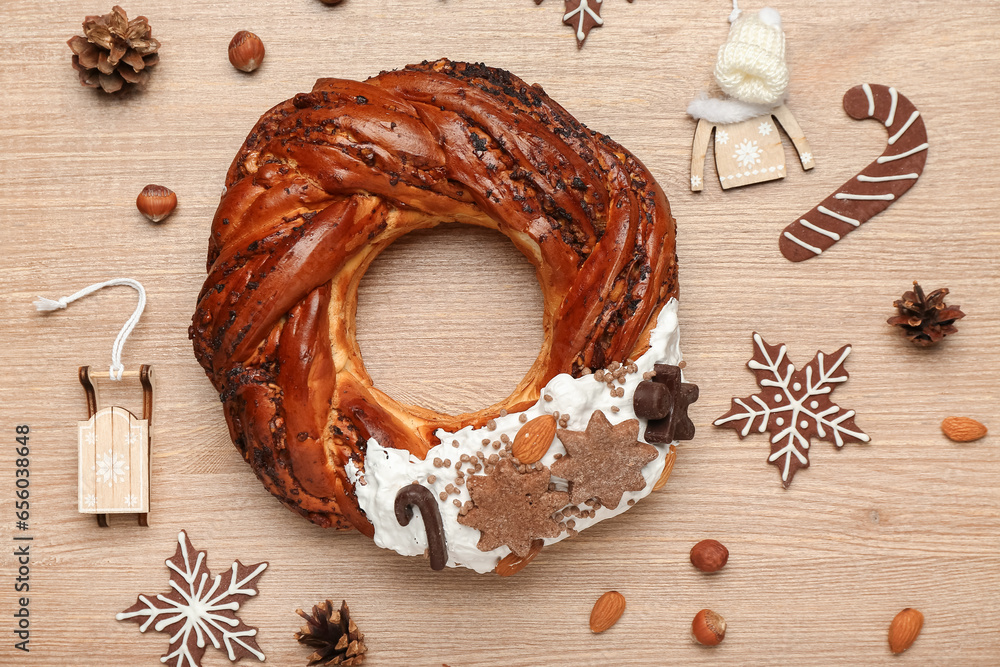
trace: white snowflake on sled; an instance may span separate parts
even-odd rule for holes
[[[108,450],[100,458],[96,460],[96,465],[91,467],[92,471],[96,472],[97,479],[111,487],[112,482],[118,483],[125,480],[129,469],[126,459]]]
[[[808,452],[811,438],[816,437],[841,447],[848,442],[867,442],[871,439],[854,424],[854,410],[844,410],[832,402],[829,396],[837,384],[845,382],[849,376],[843,365],[852,348],[847,344],[828,357],[821,351],[802,370],[796,371],[794,365],[786,358],[786,345],[768,345],[756,331],[752,336],[756,347],[754,355],[747,365],[754,373],[762,391],[745,399],[733,398],[731,410],[714,421],[715,425],[736,430],[741,439],[753,430],[771,433],[771,453],[767,461],[780,469],[783,486],[787,488],[798,469],[809,466]]]
[[[257,594],[256,582],[267,566],[266,562],[244,567],[237,559],[226,573],[212,578],[206,562],[206,552],[193,550],[185,532],[181,531],[178,536],[178,546],[175,555],[165,562],[170,571],[170,593],[153,596],[139,595],[136,604],[115,616],[118,621],[128,620],[140,624],[140,631],[145,632],[153,623],[155,631],[171,633],[168,653],[159,659],[170,667],[199,667],[208,641],[217,649],[224,647],[230,661],[252,656],[263,662],[265,657],[254,638],[258,631],[246,624],[234,614],[246,599]]]

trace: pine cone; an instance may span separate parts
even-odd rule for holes
[[[359,665],[363,663],[367,649],[364,643],[364,636],[350,617],[349,609],[344,600],[339,611],[334,611],[332,602],[327,600],[323,603],[313,607],[311,616],[300,609],[295,612],[308,622],[294,636],[299,642],[317,650],[307,658],[309,667],[319,665],[342,665],[346,666]]]
[[[957,332],[954,322],[964,317],[965,313],[957,306],[947,306],[944,302],[944,297],[950,293],[947,288],[938,289],[925,296],[923,291],[915,280],[914,289],[904,293],[901,299],[895,301],[893,305],[898,309],[899,315],[891,317],[886,321],[890,324],[901,327],[910,341],[918,346],[924,347],[936,344],[946,336]]]
[[[127,84],[144,85],[149,77],[148,69],[158,62],[159,41],[151,37],[151,29],[146,17],[141,16],[129,21],[126,12],[119,6],[114,6],[111,12],[102,16],[87,16],[83,23],[84,37],[74,36],[67,42],[74,54],[72,60],[73,66],[79,73],[81,84],[90,87],[98,87],[108,93],[118,92]]]

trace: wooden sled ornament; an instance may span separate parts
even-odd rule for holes
[[[97,391],[88,365],[79,368],[79,378],[86,394],[89,420],[78,422],[79,452],[79,513],[96,514],[98,525],[108,527],[107,514],[137,514],[139,526],[147,526],[150,501],[150,432],[153,402],[152,369],[150,365],[142,365],[139,371],[125,371],[121,378],[139,378],[143,393],[143,417],[139,419],[129,411],[119,406],[111,406],[98,409]]]

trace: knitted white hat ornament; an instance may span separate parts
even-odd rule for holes
[[[751,104],[774,106],[784,98],[789,82],[789,74],[785,59],[785,40],[779,13],[772,8],[765,8],[757,13],[747,13],[735,11],[727,41],[719,50],[715,70],[715,77],[722,90],[734,99]]]

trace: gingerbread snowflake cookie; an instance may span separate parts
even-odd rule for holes
[[[604,26],[604,20],[600,14],[604,0],[564,0],[565,10],[563,17],[563,23],[573,28],[577,42],[578,48],[582,48],[592,28]],[[534,0],[536,5],[542,4],[543,0]],[[628,0],[630,4],[634,0]]]
[[[735,429],[741,439],[754,431],[771,433],[771,453],[767,461],[780,469],[783,487],[788,488],[797,470],[809,466],[809,448],[812,437],[834,443],[838,448],[849,442],[869,442],[870,438],[854,424],[855,411],[843,409],[831,401],[830,395],[837,385],[849,379],[844,363],[852,348],[847,344],[828,357],[821,351],[800,371],[787,358],[785,345],[769,345],[756,331],[753,335],[755,353],[747,365],[754,373],[761,391],[747,398],[732,398],[732,408],[714,422],[715,426]]]
[[[212,577],[207,565],[206,551],[195,551],[183,530],[178,536],[178,545],[175,555],[164,562],[170,571],[170,592],[153,596],[140,594],[136,603],[116,616],[117,620],[139,623],[141,633],[150,628],[171,634],[168,652],[159,659],[170,667],[199,667],[208,642],[217,649],[225,651],[230,661],[252,656],[263,662],[265,657],[255,639],[257,631],[235,615],[244,600],[257,594],[256,583],[268,565],[265,561],[248,567],[236,560],[224,574]]]

